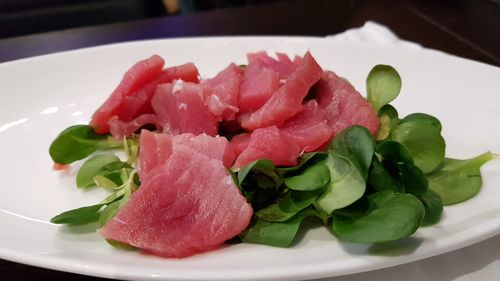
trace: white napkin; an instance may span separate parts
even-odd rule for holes
[[[416,49],[421,49],[423,48],[420,44],[404,40],[402,40],[391,30],[388,27],[373,21],[367,21],[362,27],[349,29],[344,32],[338,34],[325,36],[326,38],[334,40],[349,42],[364,42],[377,44],[382,45],[395,45],[407,48]]]

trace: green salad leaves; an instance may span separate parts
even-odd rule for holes
[[[117,142],[114,138],[108,135],[100,135],[96,134],[93,128],[87,125],[74,125],[61,132],[52,143],[49,149],[49,153],[55,163],[64,164],[69,164],[85,158],[98,150],[103,150],[108,149],[119,148],[122,146],[122,142]]]
[[[397,240],[412,235],[418,228],[438,223],[443,213],[443,206],[463,201],[477,194],[481,185],[480,167],[495,157],[491,152],[466,160],[445,159],[445,142],[441,134],[442,126],[438,119],[428,114],[416,113],[400,118],[396,109],[388,103],[397,97],[401,88],[401,78],[395,69],[386,65],[376,65],[367,78],[368,100],[379,114],[381,126],[375,139],[364,126],[351,126],[336,136],[326,152],[321,153],[321,158],[311,161],[311,154],[304,154],[298,167],[288,168],[275,168],[271,166],[254,170],[256,164],[266,160],[259,160],[241,169],[246,174],[240,185],[245,195],[251,189],[254,193],[266,188],[255,181],[245,181],[255,173],[279,176],[284,185],[274,187],[276,191],[263,201],[270,203],[258,206],[253,223],[240,237],[244,242],[265,244],[284,247],[292,244],[302,222],[309,217],[319,218],[339,240],[357,243],[377,243]]]
[[[51,222],[56,224],[79,225],[97,222],[99,227],[103,227],[117,213],[118,209],[126,203],[131,195],[140,185],[136,169],[131,165],[137,157],[138,149],[137,140],[133,139],[125,140],[123,144],[115,141],[111,141],[106,137],[101,137],[97,138],[93,132],[86,135],[81,134],[82,131],[89,131],[89,126],[74,126],[62,132],[50,146],[61,152],[59,155],[69,155],[69,152],[76,150],[75,147],[64,149],[68,143],[77,146],[88,147],[89,142],[93,144],[93,148],[99,146],[103,149],[109,149],[119,147],[124,148],[128,158],[126,162],[120,160],[120,158],[113,154],[99,154],[91,157],[84,162],[80,168],[76,177],[76,186],[83,189],[96,187],[105,188],[109,190],[111,194],[99,203],[91,206],[82,207],[64,212],[52,218]],[[75,131],[81,132],[78,138],[73,138]],[[113,241],[108,241],[112,245],[117,244]],[[74,127],[76,131],[68,130]],[[62,144],[63,150],[58,146]],[[67,157],[64,159],[72,159]]]
[[[389,103],[397,97],[401,89],[401,78],[395,69],[387,65],[377,65],[370,72],[367,79],[367,98],[377,113],[380,120],[380,129],[375,137],[364,127],[352,126],[337,134],[325,151],[304,153],[295,167],[276,167],[269,159],[259,159],[241,168],[230,170],[236,184],[253,208],[254,214],[251,225],[238,237],[244,242],[286,247],[292,245],[303,222],[311,218],[320,221],[329,228],[334,236],[341,241],[360,243],[377,243],[397,240],[411,235],[421,227],[438,223],[443,213],[444,206],[465,201],[478,193],[482,183],[480,167],[495,157],[490,151],[470,159],[461,160],[445,158],[446,143],[441,134],[442,126],[438,118],[422,113],[414,113],[401,118],[397,110]],[[68,211],[53,217],[52,223],[74,225],[95,223],[102,228],[129,199],[131,194],[140,187],[135,164],[138,156],[139,145],[137,139],[130,138],[120,142],[107,135],[97,135],[91,127],[84,125],[76,125],[64,130],[54,141],[48,150],[55,163],[68,164],[90,157],[82,164],[76,178],[76,186],[83,189],[92,188],[107,188],[111,194],[98,204]],[[96,151],[123,149],[128,158],[125,162],[113,154],[96,154]],[[123,247],[119,242],[109,241],[112,245]]]

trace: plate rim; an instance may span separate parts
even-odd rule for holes
[[[333,39],[322,37],[310,36],[209,36],[207,37],[192,37],[142,40],[123,42],[94,46],[31,57],[0,63],[0,67],[8,67],[12,64],[23,63],[30,61],[41,59],[50,59],[51,57],[63,55],[74,55],[80,52],[91,52],[96,49],[120,47],[124,45],[130,45],[156,43],[165,43],[178,41],[195,40],[238,40],[242,39],[247,40],[258,40],[262,39],[269,40],[291,40],[300,39],[324,41]],[[77,270],[69,270],[68,267],[75,267],[71,261],[76,258],[61,258],[57,256],[51,256],[51,260],[39,255],[33,261],[33,255],[31,255],[31,263],[25,260],[25,255],[11,251],[10,255],[8,250],[0,247],[0,258],[16,262],[57,270],[82,274],[99,277],[133,279],[146,277],[142,275],[128,275],[116,274],[102,266],[100,271],[92,267],[78,267]],[[500,233],[500,225],[492,228],[464,244],[460,245],[449,245],[436,253],[404,259],[398,263],[382,264],[364,268],[351,273],[357,273],[407,263],[448,252],[474,244],[494,236]],[[318,278],[322,277],[344,275],[349,273],[344,273],[333,275],[329,275],[327,270],[311,269],[311,272],[298,275],[295,272],[283,274],[283,271],[270,278],[274,279],[289,279],[312,278]],[[455,58],[481,64],[489,67],[500,68],[484,63],[443,53],[439,51],[424,48],[415,52],[429,51],[451,56]],[[371,45],[365,42],[338,42],[330,41],[334,44],[346,44]],[[233,277],[227,276],[221,279],[219,275],[211,280],[237,280]],[[258,277],[254,277],[246,279],[237,278],[239,280],[252,280],[268,278],[269,275]],[[160,279],[170,280],[170,278],[179,279],[179,276],[169,276],[163,275]],[[388,48],[407,49],[400,46],[378,46],[382,48]],[[61,260],[58,266],[54,266],[52,260]],[[198,278],[180,278],[183,280],[198,280]],[[200,277],[207,273],[202,271],[198,271]],[[148,276],[148,278],[155,279],[160,278],[155,276]],[[97,264],[93,262],[93,267]]]

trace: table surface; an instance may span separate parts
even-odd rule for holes
[[[338,33],[353,27],[359,27],[369,20],[376,21],[387,26],[403,39],[418,42],[424,46],[500,67],[500,4],[488,0],[398,1],[374,0],[370,1],[356,0],[295,0],[217,10],[184,15],[120,23],[102,26],[71,29],[0,40],[0,63],[13,60],[45,54],[111,43],[149,39],[225,35],[297,35],[322,36]],[[467,253],[472,257],[478,257],[470,271],[460,268],[450,271],[453,265],[445,265],[438,275],[426,276],[426,280],[454,280],[458,276],[493,266],[499,272],[500,253],[493,255],[481,256],[482,250],[500,243],[500,236],[496,236],[478,244],[456,252],[445,254],[451,257]],[[61,272],[0,260],[0,281],[24,280],[107,280],[104,279]],[[407,266],[411,270],[415,267],[432,268],[433,258]],[[381,279],[388,274],[397,274],[398,270],[373,271],[371,277],[378,275]],[[364,280],[368,275],[359,274],[351,277],[332,278],[332,280]],[[402,277],[392,276],[391,281]],[[441,257],[440,261],[447,260]]]

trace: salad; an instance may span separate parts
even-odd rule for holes
[[[318,220],[331,230],[335,240],[358,243],[379,243],[401,239],[413,235],[419,228],[439,224],[444,206],[462,202],[476,195],[481,187],[480,166],[496,157],[490,152],[462,160],[447,158],[439,120],[428,114],[416,113],[401,117],[391,103],[399,94],[402,82],[397,70],[387,65],[376,65],[366,78],[366,99],[361,96],[348,81],[331,71],[322,69],[310,53],[292,58],[280,53],[274,58],[263,52],[247,54],[248,65],[231,64],[214,77],[200,81],[197,68],[193,63],[164,68],[164,59],[155,55],[134,65],[105,103],[95,112],[89,125],[71,126],[59,134],[48,149],[57,169],[65,169],[77,161],[84,161],[76,177],[77,188],[107,188],[111,195],[95,205],[77,208],[54,216],[52,223],[74,225],[96,223],[96,228],[112,246],[137,248],[165,257],[184,257],[214,249],[227,241],[264,244],[281,247],[291,246],[304,220]],[[115,155],[120,149],[126,154],[125,160]]]

